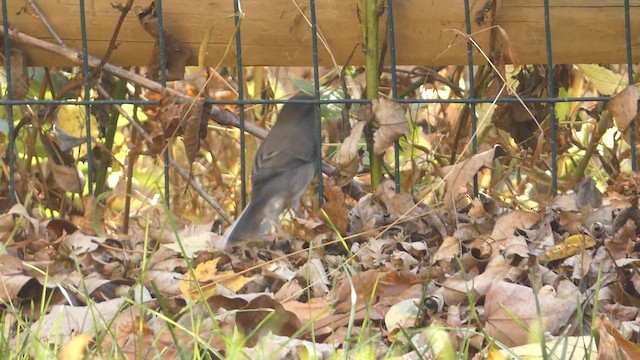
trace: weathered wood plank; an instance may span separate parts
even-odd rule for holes
[[[623,0],[551,0],[551,14],[554,63],[622,63],[626,61]],[[394,2],[394,8],[398,63],[410,65],[463,64],[467,61],[465,42],[455,31],[464,32],[464,4],[462,0],[403,0]],[[296,0],[302,13],[291,0],[241,0],[245,16],[242,23],[243,61],[245,65],[308,66],[312,63],[310,26],[304,18],[309,16],[309,4],[303,0]],[[190,63],[195,64],[199,45],[210,26],[212,31],[206,62],[210,65],[235,65],[233,0],[195,0],[173,1],[165,0],[163,4],[165,29],[190,46],[193,54]],[[494,24],[502,27],[509,36],[510,45],[521,63],[546,63],[546,53],[543,9],[541,0],[495,0],[497,8]],[[329,66],[333,64],[329,51],[338,65],[344,64],[352,50],[360,42],[361,32],[356,13],[356,0],[320,0],[316,2],[319,28],[328,46],[320,45],[320,65]],[[143,65],[148,63],[154,40],[142,29],[133,11],[124,22],[116,50],[109,61],[118,65]],[[86,12],[89,52],[97,56],[103,56],[120,13],[111,6],[112,0],[86,1]],[[81,42],[79,2],[72,0],[47,0],[37,2],[55,29],[69,46],[80,48]],[[24,33],[54,42],[52,37],[24,1],[8,0],[9,25]],[[640,62],[640,0],[633,0],[631,9],[633,61]],[[28,53],[29,65],[69,66],[63,58],[33,49],[25,49]],[[489,21],[481,27],[473,25],[474,39],[488,52],[490,31],[479,31],[491,25]],[[472,1],[472,18],[486,1]],[[352,63],[361,65],[363,58],[358,49]],[[136,1],[135,6],[146,6],[150,1]],[[476,61],[482,61],[482,57],[476,53]],[[380,23],[384,34],[385,20]],[[229,43],[229,52],[224,56]]]

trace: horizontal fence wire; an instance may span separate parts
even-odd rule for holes
[[[474,99],[470,98],[460,99],[395,99],[396,102],[410,104],[455,104],[459,103],[466,104],[494,103],[498,104],[505,103],[558,103],[581,102],[605,102],[610,100],[611,96],[586,96],[584,97],[566,97],[544,98],[478,98]],[[18,100],[0,99],[0,105],[61,105],[65,104],[82,105],[157,105],[159,101],[151,100],[119,99],[73,100]],[[297,99],[293,100],[273,99],[218,100],[207,99],[204,104],[221,105],[258,105],[275,104],[298,103],[308,103],[325,105],[336,104],[365,104],[372,102],[367,99],[329,99],[307,100]]]
[[[611,96],[557,97],[553,76],[553,50],[549,0],[544,0],[544,17],[547,59],[548,82],[547,86],[548,98],[477,98],[474,80],[474,54],[476,50],[471,42],[467,43],[468,61],[467,66],[468,86],[467,97],[458,99],[409,99],[399,98],[396,57],[395,26],[396,20],[393,15],[393,0],[387,0],[386,4],[389,51],[392,85],[391,94],[394,101],[405,104],[467,104],[469,108],[472,136],[472,152],[477,154],[478,146],[476,133],[477,123],[476,104],[533,103],[545,103],[549,105],[550,116],[551,173],[553,194],[558,190],[556,129],[558,124],[553,105],[558,103],[579,102],[608,102]],[[241,3],[237,0],[232,0],[234,5],[235,39],[238,92],[238,100],[205,100],[205,104],[218,105],[237,105],[239,109],[241,162],[240,170],[242,207],[246,206],[246,197],[245,122],[244,108],[248,105],[260,105],[294,103],[312,103],[316,105],[316,136],[321,137],[320,116],[320,106],[332,104],[365,104],[371,101],[367,99],[321,99],[320,92],[317,18],[315,0],[309,0],[310,19],[312,40],[312,59],[315,99],[307,100],[245,99],[243,80],[242,37],[241,38],[242,16]],[[88,62],[89,50],[87,44],[88,39],[84,0],[79,1],[80,8],[83,62],[82,67],[85,88],[83,100],[19,100],[13,99],[11,71],[6,70],[6,96],[0,99],[0,106],[5,106],[8,120],[9,141],[8,148],[9,174],[9,198],[12,204],[16,202],[15,191],[15,149],[16,139],[13,121],[14,116],[13,105],[51,105],[72,104],[85,106],[87,144],[91,144],[90,106],[105,105],[157,105],[158,101],[131,99],[105,99],[89,100],[93,78]],[[162,0],[155,0],[158,17],[158,39],[160,51],[160,79],[162,86],[167,87],[166,68],[167,63],[163,22]],[[632,33],[629,0],[624,1],[626,62],[629,84],[633,84],[634,76],[632,57]],[[5,69],[11,69],[11,44],[9,38],[10,20],[7,10],[7,0],[2,0],[4,39]],[[632,170],[637,172],[636,135],[636,123],[632,118],[630,137],[631,159]],[[164,160],[164,196],[169,205],[169,155],[166,148],[163,153]],[[399,191],[400,173],[400,147],[397,141],[394,145],[394,171],[397,191]],[[88,191],[91,195],[93,190],[92,177],[94,162],[91,146],[88,146]],[[472,36],[470,7],[469,0],[464,0],[465,29],[467,36]],[[319,154],[318,159],[318,175],[320,175],[322,160]],[[322,203],[322,182],[319,182],[319,198]],[[474,181],[474,190],[477,194],[478,185],[476,177]]]

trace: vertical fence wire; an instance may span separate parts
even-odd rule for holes
[[[6,82],[6,97],[0,100],[0,105],[5,105],[8,128],[9,196],[11,204],[16,203],[15,180],[15,149],[16,137],[13,120],[13,105],[51,105],[68,103],[64,100],[14,100],[12,90],[10,29],[7,0],[2,0],[2,16],[4,32],[4,47]],[[461,103],[468,104],[472,121],[472,141],[473,153],[477,153],[478,148],[476,132],[477,123],[476,104],[481,103],[492,102],[496,99],[478,99],[476,94],[474,80],[473,45],[467,41],[469,84],[469,96],[465,99],[398,99],[395,33],[393,10],[393,0],[387,0],[392,89],[393,100],[403,103]],[[544,19],[548,74],[548,99],[522,99],[526,103],[545,102],[549,105],[552,191],[554,197],[558,192],[557,125],[554,103],[573,101],[607,101],[610,97],[585,97],[557,98],[553,72],[552,41],[549,0],[544,0]],[[88,192],[93,193],[93,184],[94,160],[92,151],[91,126],[91,106],[97,104],[145,104],[150,102],[133,99],[117,101],[91,100],[90,93],[92,79],[88,61],[88,41],[85,8],[85,0],[80,0],[80,6],[84,86],[84,99],[77,103],[85,107],[86,135],[88,170]],[[238,81],[238,100],[240,125],[241,173],[242,182],[241,193],[243,208],[246,201],[246,185],[244,181],[246,177],[244,118],[245,97],[243,83],[242,42],[240,28],[242,14],[239,1],[234,0]],[[320,92],[316,5],[315,0],[310,0],[314,80],[316,111],[316,135],[321,137],[320,106]],[[631,32],[630,1],[624,0],[626,58],[629,85],[633,84],[634,78]],[[163,21],[162,0],[156,0],[158,20],[158,40],[160,51],[161,85],[166,86],[166,75],[167,62]],[[635,130],[636,122],[632,119],[630,139],[632,170],[637,171],[636,137]],[[163,154],[165,158],[165,198],[169,204],[169,155],[166,149]],[[399,185],[400,177],[399,145],[394,143],[396,185]],[[467,35],[471,34],[471,21],[469,0],[465,0],[465,22]],[[318,178],[321,179],[321,152],[318,150]],[[514,102],[515,99],[497,99],[498,103]],[[322,203],[322,181],[319,181],[319,196]],[[474,192],[478,191],[477,179],[474,179]]]
[[[627,62],[628,80],[628,85],[633,87],[634,81],[634,73],[632,61],[631,32],[630,9],[630,4],[629,0],[624,0],[625,31],[626,57]],[[637,171],[636,148],[636,128],[635,115],[629,124],[630,134],[630,139],[631,161],[632,171]],[[640,105],[640,100],[637,104]]]
[[[477,97],[475,87],[475,81],[474,66],[473,53],[474,49],[471,41],[467,41],[468,68],[469,80],[469,98],[476,101]],[[478,152],[477,135],[477,125],[476,102],[471,102],[468,104],[471,117],[472,149],[472,153],[475,154]],[[472,32],[469,0],[464,0],[465,22],[465,29],[467,36],[471,36]],[[476,174],[473,178],[474,197],[479,195],[479,189],[478,177]]]
[[[397,73],[396,60],[395,32],[393,12],[393,0],[387,0],[387,13],[388,33],[390,56],[391,75],[392,95],[393,101],[398,101]],[[400,166],[400,145],[397,139],[394,143],[394,170],[395,174],[394,178],[395,182],[395,189],[396,193],[400,193],[400,183],[401,179]]]
[[[555,102],[548,102],[550,122],[550,134],[551,158],[552,196],[557,196],[558,185],[557,152],[556,130],[557,124],[557,120],[555,114]],[[548,76],[548,98],[555,98],[555,90],[552,51],[552,42],[550,20],[550,15],[549,0],[544,0],[544,11],[545,33],[547,58]]]
[[[80,10],[82,51],[83,58],[82,65],[82,69],[84,84],[84,99],[87,101],[84,106],[85,110],[85,134],[87,150],[87,162],[88,166],[87,179],[88,194],[93,194],[93,181],[94,163],[92,147],[91,110],[91,106],[89,101],[91,96],[91,73],[88,62],[88,43],[85,10],[85,0],[80,0],[79,6]]]
[[[316,101],[315,108],[315,119],[316,135],[320,141],[317,141],[317,167],[318,189],[319,205],[322,206],[324,201],[323,192],[322,169],[322,151],[321,121],[320,117],[321,113],[320,98],[319,62],[318,52],[317,29],[317,22],[315,0],[310,0],[310,10],[312,38],[312,49],[314,81],[314,96]]]
[[[158,45],[160,49],[160,78],[162,87],[165,88],[167,81],[167,74],[166,70],[167,66],[166,47],[163,20],[163,4],[162,0],[156,0],[158,27]],[[169,164],[170,162],[168,149],[166,146],[163,152],[164,168],[164,194],[165,204],[168,208],[170,201],[170,187]]]
[[[15,189],[15,138],[13,122],[13,105],[9,103],[6,106],[6,111],[9,136],[8,152],[9,168],[9,200],[11,205],[16,204]],[[4,36],[5,69],[7,90],[7,100],[13,100],[11,69],[11,49],[9,35],[9,26],[7,6],[7,0],[2,0],[2,5]]]
[[[235,37],[236,53],[237,78],[238,86],[238,98],[241,102],[238,104],[239,112],[240,148],[240,159],[241,195],[241,204],[243,209],[246,207],[246,164],[245,152],[246,148],[245,125],[245,107],[243,102],[245,98],[243,79],[243,66],[242,51],[241,28],[242,14],[239,0],[233,0],[234,10]]]

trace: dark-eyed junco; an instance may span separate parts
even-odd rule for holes
[[[225,247],[232,245],[245,240],[262,240],[268,237],[279,222],[280,217],[286,208],[297,203],[314,177],[318,141],[316,137],[314,119],[314,104],[287,103],[283,106],[278,116],[276,123],[256,152],[252,173],[252,192],[250,202],[246,208],[223,236]],[[295,100],[313,99],[307,96],[299,95],[291,98]]]

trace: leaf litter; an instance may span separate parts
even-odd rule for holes
[[[161,339],[156,351],[175,354],[202,345],[221,354],[231,354],[230,338],[239,338],[246,354],[269,350],[279,343],[278,354],[300,357],[311,351],[322,357],[344,350],[344,341],[361,333],[381,334],[374,347],[381,353],[390,352],[396,342],[413,342],[416,348],[438,355],[432,344],[435,324],[450,329],[445,332],[454,346],[467,337],[478,355],[494,350],[477,335],[482,332],[509,348],[529,344],[533,335],[553,339],[571,338],[596,325],[588,321],[595,314],[613,322],[602,330],[632,353],[638,349],[621,341],[637,335],[640,300],[638,221],[640,212],[635,195],[624,195],[626,187],[635,186],[635,177],[608,188],[610,197],[602,197],[586,179],[579,191],[566,193],[538,212],[510,209],[487,197],[474,199],[468,207],[452,212],[447,206],[429,207],[406,193],[396,193],[393,182],[387,182],[355,204],[337,195],[328,196],[331,214],[349,218],[349,229],[353,234],[342,243],[330,227],[321,225],[319,212],[308,213],[315,225],[298,232],[305,241],[291,240],[286,253],[266,243],[225,252],[219,248],[219,235],[209,232],[207,226],[187,226],[175,233],[154,226],[145,242],[144,233],[135,231],[127,238],[109,238],[88,234],[61,219],[39,221],[18,205],[0,217],[0,235],[7,253],[1,257],[2,300],[14,304],[49,301],[48,313],[29,315],[35,323],[30,330],[46,342],[64,344],[83,333],[98,338],[112,330],[116,335],[101,346],[120,346],[129,357],[142,355],[130,344]],[[462,165],[448,171],[455,185],[472,174],[469,167]],[[475,172],[496,156],[481,153],[468,160]],[[168,338],[170,326],[167,315],[182,326],[176,342]],[[466,195],[447,185],[447,193],[454,204]],[[194,328],[191,322],[195,313],[207,321]],[[149,318],[144,311],[162,311],[164,316]],[[594,293],[599,293],[597,313],[593,314]],[[584,313],[577,324],[578,306]],[[416,357],[415,349],[404,356]],[[202,335],[194,339],[192,329]]]

